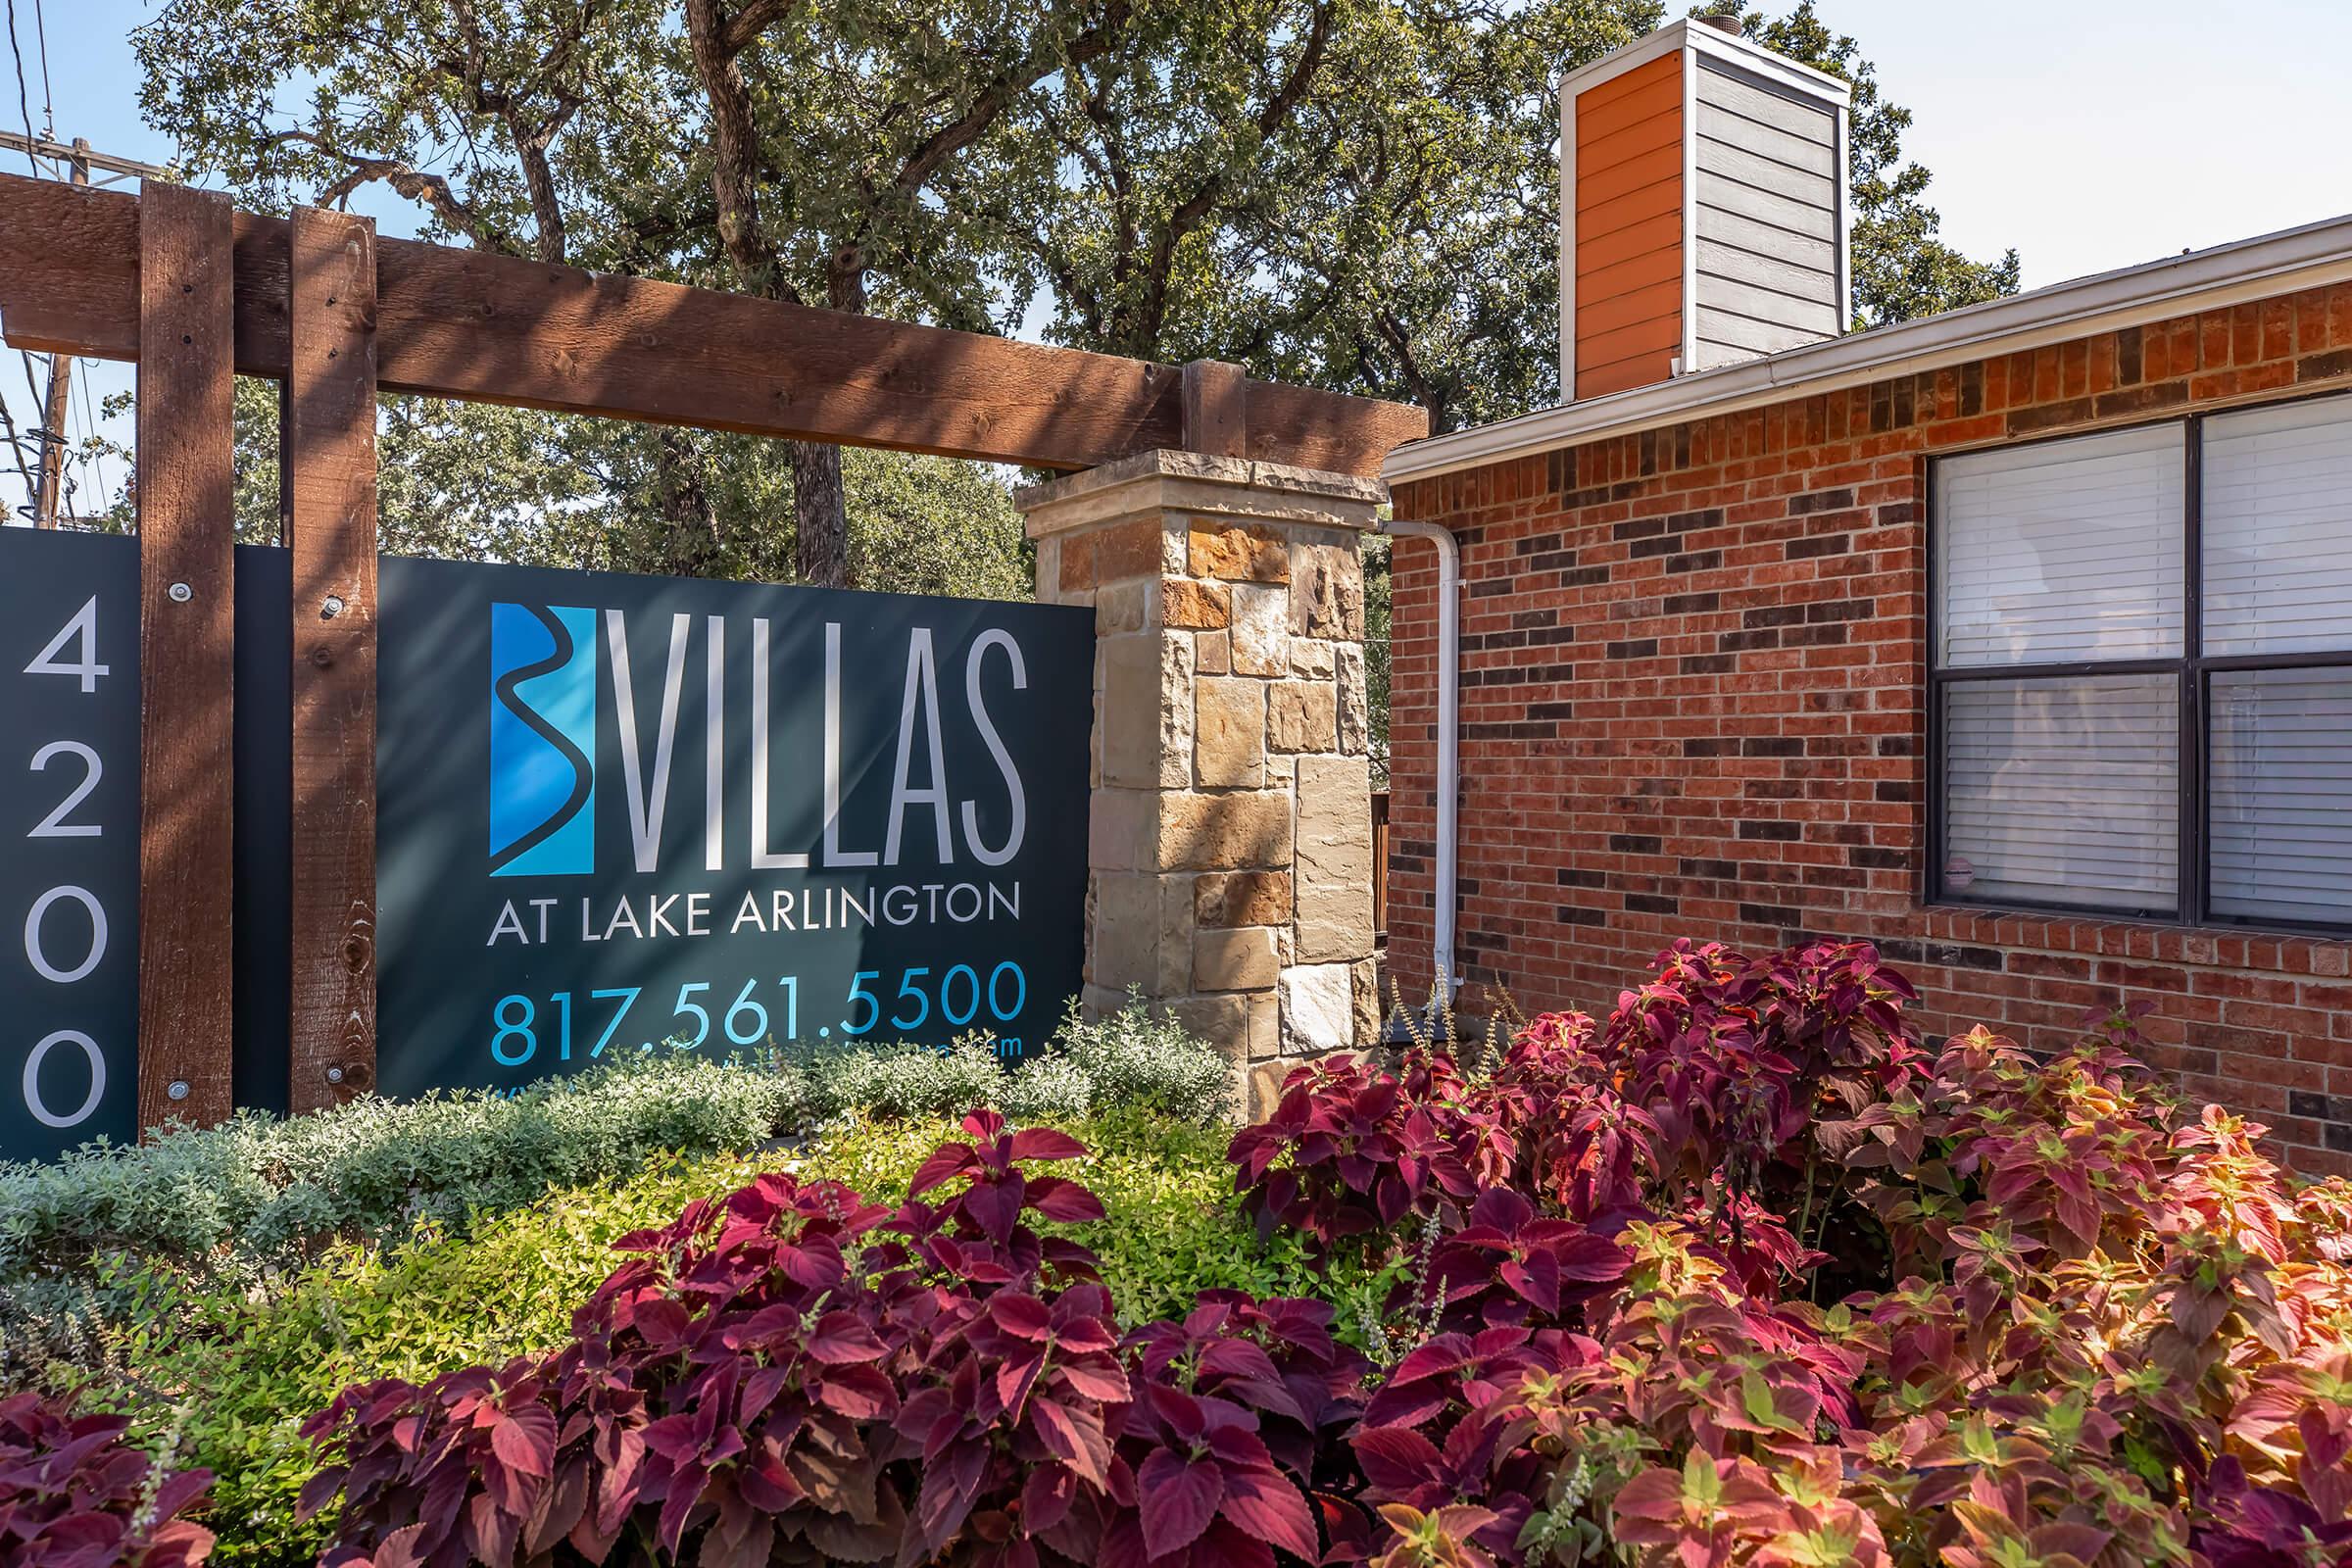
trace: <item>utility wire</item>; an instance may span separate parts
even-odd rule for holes
[[[44,0],[34,0],[34,11],[37,52],[44,95],[44,134],[51,137],[55,135],[55,113],[54,98],[47,56]]]
[[[115,496],[108,483],[105,463],[100,440],[102,432],[90,388],[90,376],[84,375],[77,378],[77,388],[83,405],[83,423],[86,437],[90,443],[87,460],[96,483],[98,503],[101,507],[111,507]]]
[[[15,0],[6,0],[6,14],[12,57],[14,61],[20,106],[25,136],[28,144],[35,140],[29,111],[29,101],[24,59],[18,36]],[[28,145],[26,155],[36,178],[44,173]]]

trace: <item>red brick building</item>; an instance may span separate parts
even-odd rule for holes
[[[1842,209],[1843,105],[1834,85],[1694,24],[1680,24],[1566,80],[1564,386],[1617,389],[1399,449],[1388,465],[1396,517],[1449,530],[1460,556],[1458,894],[1453,961],[1470,1007],[1499,985],[1524,1008],[1604,1007],[1666,941],[1686,934],[1762,950],[1817,934],[1871,938],[1921,984],[1929,1030],[1987,1022],[2035,1047],[2070,1039],[2085,1009],[2144,1000],[2157,1061],[2188,1091],[2255,1113],[2306,1170],[2352,1171],[2352,219],[2330,221],[1857,335],[1821,330],[1806,262],[1844,306],[1844,243],[1806,233],[1739,160],[1818,173],[1798,111],[1827,118],[1832,209]],[[1436,979],[1439,550],[1406,537],[1396,550],[1389,969],[1411,997]],[[1578,104],[1654,104],[1656,114],[1579,140]],[[1774,102],[1710,111],[1711,74]]]

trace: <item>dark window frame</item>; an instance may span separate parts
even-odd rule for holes
[[[2352,922],[2290,922],[2276,916],[2222,913],[2209,906],[2210,689],[2214,674],[2316,668],[2352,669],[2352,646],[2340,652],[2206,657],[2202,645],[2202,464],[2207,412],[1998,443],[1953,448],[1928,455],[1923,485],[1923,538],[1926,550],[1925,641],[1929,851],[1923,884],[1927,904],[2058,917],[2337,938],[2352,936]],[[2091,436],[2179,425],[2183,431],[2182,652],[2172,658],[1943,667],[1937,492],[1944,459],[2020,450]],[[1961,683],[2132,675],[2171,675],[2179,694],[2179,790],[2176,902],[2170,906],[2092,906],[1972,896],[1946,886],[1946,692]],[[2218,415],[2340,399],[2352,411],[2352,394],[2331,391],[2213,411]]]

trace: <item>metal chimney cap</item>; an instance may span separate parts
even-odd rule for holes
[[[1743,36],[1743,27],[1740,14],[1735,10],[1708,14],[1696,19],[1702,24],[1734,36]]]

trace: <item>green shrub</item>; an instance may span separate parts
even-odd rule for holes
[[[1122,1105],[1152,1106],[1198,1123],[1222,1122],[1234,1110],[1232,1066],[1226,1057],[1190,1037],[1173,1019],[1153,1016],[1138,995],[1131,993],[1127,1006],[1096,1023],[1083,1020],[1073,1004],[1054,1039],[1054,1051],[1073,1064],[1086,1086],[1089,1103],[1066,1114],[1095,1114]],[[1007,1104],[1007,1115],[1022,1114]]]
[[[204,1286],[173,1268],[117,1258],[99,1282],[138,1326],[106,1337],[114,1376],[85,1390],[84,1403],[134,1414],[149,1442],[178,1433],[180,1462],[217,1473],[210,1523],[221,1539],[214,1563],[253,1568],[315,1562],[324,1535],[293,1523],[294,1500],[318,1461],[298,1427],[350,1382],[392,1375],[417,1380],[562,1343],[573,1309],[617,1263],[610,1245],[628,1231],[666,1221],[693,1199],[730,1192],[763,1169],[841,1179],[877,1201],[901,1201],[917,1166],[956,1128],[953,1116],[906,1118],[855,1114],[799,1148],[663,1161],[617,1184],[583,1183],[503,1215],[475,1214],[458,1226],[425,1221],[401,1245],[379,1249],[355,1241],[336,1244],[269,1293]],[[1267,1295],[1334,1294],[1358,1283],[1341,1274],[1318,1280],[1293,1238],[1264,1243],[1233,1204],[1224,1130],[1173,1119],[1146,1105],[1068,1125],[1093,1151],[1072,1168],[1104,1201],[1103,1221],[1065,1228],[1100,1252],[1122,1321],[1133,1326],[1189,1305],[1199,1289],[1235,1286]]]
[[[1154,1017],[1138,996],[1122,1009],[1100,1021],[1084,1021],[1073,1003],[1046,1051],[1008,1074],[985,1034],[968,1035],[947,1049],[910,1045],[802,1048],[778,1056],[779,1068],[798,1083],[799,1106],[808,1119],[819,1123],[858,1113],[889,1116],[953,1118],[985,1103],[1019,1121],[1078,1119],[1123,1106],[1149,1106],[1198,1125],[1221,1121],[1231,1104],[1231,1070],[1226,1058],[1165,1018]]]
[[[437,1094],[403,1103],[368,1096],[332,1109],[283,1119],[248,1110],[216,1129],[174,1131],[135,1149],[92,1143],[50,1165],[0,1165],[0,1276],[23,1274],[107,1248],[261,1266],[288,1267],[329,1238],[395,1239],[422,1221],[459,1222],[473,1211],[512,1208],[557,1187],[612,1178],[665,1151],[742,1150],[763,1142],[792,1108],[790,1081],[722,1063],[672,1055],[600,1067],[505,1097],[479,1092]]]
[[[544,1083],[511,1098],[471,1092],[399,1102],[368,1097],[327,1111],[282,1119],[249,1111],[215,1129],[174,1131],[134,1149],[91,1144],[52,1165],[0,1166],[0,1376],[41,1378],[48,1367],[96,1371],[91,1352],[107,1325],[153,1319],[122,1295],[114,1261],[126,1256],[186,1271],[190,1290],[265,1289],[338,1241],[385,1246],[426,1227],[459,1234],[479,1214],[509,1211],[556,1189],[611,1182],[671,1152],[743,1152],[764,1143],[793,1108],[794,1082],[770,1073],[691,1058],[654,1058]]]
[[[403,1103],[368,1097],[336,1109],[284,1119],[248,1111],[216,1129],[172,1131],[135,1149],[94,1143],[51,1165],[0,1164],[0,1377],[13,1382],[68,1382],[107,1370],[101,1349],[110,1333],[130,1322],[172,1329],[155,1311],[230,1288],[271,1294],[333,1244],[393,1245],[426,1228],[450,1236],[556,1191],[613,1182],[668,1155],[748,1152],[787,1129],[808,1129],[852,1116],[939,1117],[990,1103],[1023,1121],[1066,1120],[1132,1103],[1199,1123],[1222,1116],[1228,1098],[1224,1058],[1136,1004],[1092,1025],[1071,1016],[1045,1053],[1018,1071],[1006,1073],[982,1036],[945,1050],[893,1043],[784,1052],[757,1064],[677,1054],[637,1059],[536,1085],[518,1095],[444,1094]],[[113,1259],[125,1255],[187,1273],[181,1289],[130,1300]]]
[[[247,1566],[316,1562],[324,1534],[294,1523],[295,1498],[318,1461],[300,1424],[350,1382],[390,1375],[423,1379],[463,1364],[502,1361],[563,1341],[573,1309],[613,1267],[611,1244],[632,1230],[664,1221],[690,1200],[737,1188],[771,1162],[718,1153],[662,1163],[615,1186],[585,1185],[502,1216],[482,1216],[462,1241],[426,1223],[403,1246],[380,1250],[350,1243],[333,1248],[273,1296],[257,1297],[232,1289],[205,1295],[180,1273],[121,1263],[106,1283],[137,1300],[140,1324],[108,1347],[123,1375],[84,1390],[84,1404],[132,1414],[150,1438],[177,1431],[182,1461],[217,1473],[210,1523],[221,1540],[212,1562]]]

